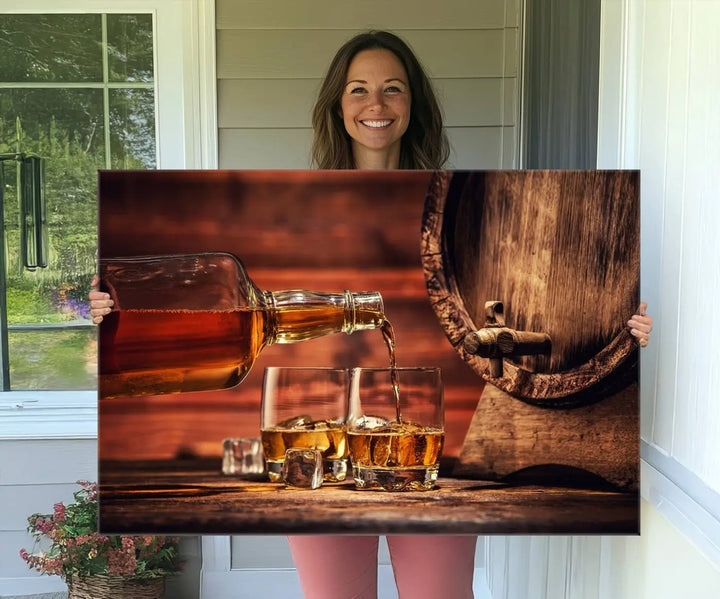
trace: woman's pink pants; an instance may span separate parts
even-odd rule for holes
[[[473,599],[472,590],[476,536],[415,535],[411,536],[388,536],[387,540],[397,587],[400,599]],[[377,562],[379,537],[375,536],[308,536],[288,536],[289,543],[300,580],[305,599],[377,599]]]

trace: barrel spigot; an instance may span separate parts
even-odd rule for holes
[[[523,331],[519,331],[506,327],[502,301],[487,301],[485,305],[485,324],[483,328],[469,333],[464,338],[463,345],[465,352],[489,359],[489,365],[490,375],[495,378],[503,376],[503,358],[517,356],[547,354],[551,353],[551,340],[548,334]]]

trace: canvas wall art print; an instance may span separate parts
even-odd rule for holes
[[[100,530],[105,533],[238,534],[261,533],[638,534],[639,429],[637,347],[625,324],[639,304],[639,172],[631,171],[109,171],[99,174],[101,286],[117,299],[113,314],[100,325],[99,440]],[[275,343],[265,333],[276,315],[268,306],[251,330],[237,325],[224,350],[217,342],[217,325],[200,320],[200,312],[229,310],[227,302],[271,292],[272,297],[293,298],[292,290],[317,291],[333,298],[372,291],[381,297],[383,316],[393,324],[398,367],[440,368],[444,403],[441,450],[436,478],[427,490],[363,489],[354,484],[352,460],[345,481],[325,481],[311,490],[268,479],[266,473],[223,473],[224,440],[260,438],[264,373],[269,368],[389,368],[389,354],[378,324],[351,333],[333,332],[295,343]],[[199,257],[226,254],[242,263],[242,272],[220,282]],[[211,278],[201,293],[176,294],[199,273]],[[393,448],[374,441],[374,454],[390,469]],[[140,326],[127,325],[139,307],[145,309]],[[154,264],[139,277],[129,264]],[[182,266],[170,276],[166,264],[180,257]],[[194,332],[182,337],[179,312]],[[252,291],[237,292],[249,279]],[[131,295],[139,301],[126,310]]]

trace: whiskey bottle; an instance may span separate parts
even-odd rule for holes
[[[201,254],[100,259],[100,275],[102,288],[109,293],[114,302],[114,308],[100,325],[99,358],[99,394],[101,399],[122,396],[154,395],[230,388],[242,382],[264,346],[276,343],[293,343],[341,332],[349,334],[359,330],[380,328],[385,320],[382,296],[376,291],[363,292],[325,293],[298,289],[272,292],[259,289],[250,278],[240,260],[230,253],[205,253]]]

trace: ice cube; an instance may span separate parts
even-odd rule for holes
[[[323,479],[323,467],[322,452],[319,450],[303,448],[288,448],[286,451],[281,473],[283,481],[289,486],[301,488],[317,489],[322,485]]]
[[[399,464],[408,465],[418,465],[423,463],[422,460],[425,450],[426,444],[424,437],[421,435],[415,435],[410,434],[406,435],[401,435],[398,439],[397,459]]]
[[[228,438],[223,440],[223,456],[222,473],[228,475],[260,475],[265,473],[266,468],[261,439],[257,437],[251,438]]]
[[[425,427],[415,423],[403,421],[399,422],[395,420],[388,421],[372,429],[372,432],[376,434],[387,434],[404,435],[420,433],[424,431]]]
[[[329,419],[327,420],[322,420],[313,422],[312,425],[313,430],[323,431],[340,428],[344,423],[342,419],[337,419],[333,420]]]
[[[372,433],[377,435],[384,434],[394,434],[398,432],[397,426],[396,426],[391,422],[387,422],[389,423],[382,424],[371,429],[370,429]]]
[[[373,430],[379,427],[383,427],[389,423],[388,419],[382,417],[370,415],[364,415],[354,420],[353,430],[359,430],[364,431],[369,430]]]
[[[380,436],[371,440],[372,463],[376,466],[383,467],[387,466],[391,456],[391,447],[392,445],[391,438]]]
[[[403,421],[401,422],[394,421],[391,423],[395,428],[395,432],[402,434],[411,434],[422,433],[426,429],[422,425],[409,421]]]
[[[292,417],[277,423],[274,427],[281,429],[302,429],[300,430],[312,429],[313,425],[312,417],[308,415],[301,415]]]

